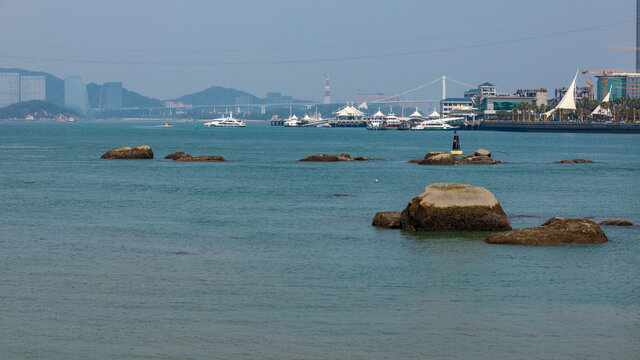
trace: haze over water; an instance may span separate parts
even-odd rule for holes
[[[418,233],[376,229],[369,224],[376,211],[402,210],[409,200],[433,182],[457,182],[486,187],[495,194],[515,228],[539,225],[550,217],[621,218],[640,223],[640,151],[636,135],[499,133],[495,132],[460,132],[464,153],[483,147],[490,150],[503,165],[432,167],[406,163],[432,150],[449,150],[451,132],[374,132],[361,129],[290,129],[251,122],[246,129],[194,129],[193,123],[178,123],[167,129],[148,123],[29,123],[0,122],[0,219],[0,352],[2,359],[261,358],[267,359],[424,358],[632,359],[640,354],[640,281],[638,228],[603,227],[611,242],[601,245],[540,248],[484,244],[484,233]],[[155,160],[112,161],[98,159],[109,148],[149,144],[155,153]],[[379,162],[300,163],[295,160],[315,153],[343,153],[387,159]],[[175,163],[161,158],[174,151],[224,156],[228,163]],[[557,160],[580,157],[595,160],[596,164],[553,164]]]

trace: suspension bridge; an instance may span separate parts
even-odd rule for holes
[[[465,90],[478,87],[443,75],[442,76],[410,89],[388,96],[384,96],[368,102],[368,104],[405,104],[414,106],[416,104],[430,104],[437,103],[447,98],[447,82],[451,82],[457,85],[464,86]],[[309,110],[315,106],[340,105],[347,103],[344,101],[332,102],[328,104],[321,101],[314,101],[306,102],[302,101],[300,102],[274,103],[268,104],[263,103],[221,104],[200,105],[176,104],[170,107],[163,106],[151,107],[123,107],[122,110],[147,110],[151,111],[156,110],[181,111],[196,109],[213,109],[214,111],[218,108],[234,108],[238,107],[245,108],[258,108],[263,115],[269,108],[298,107],[305,107]],[[437,95],[431,93],[429,98],[407,98],[408,95],[415,94],[419,91],[428,88],[437,90],[437,85],[441,85],[441,98],[437,98]]]

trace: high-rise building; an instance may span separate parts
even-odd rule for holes
[[[604,75],[597,75],[597,84],[598,100],[602,100],[607,93],[611,90],[611,100],[622,98],[640,98],[640,74],[636,73],[615,73],[606,75],[606,81]],[[605,82],[606,84],[606,90],[605,87]]]
[[[330,88],[330,74],[326,73],[328,74],[325,74],[325,81],[324,94],[323,103],[325,104],[329,104],[331,103]]]
[[[89,109],[89,104],[87,90],[86,86],[83,80],[80,76],[74,75],[70,75],[65,81],[65,107],[74,110],[83,115],[87,113]]]
[[[17,73],[0,73],[0,108],[16,103],[20,101],[20,75]]]
[[[122,107],[122,101],[123,89],[122,82],[107,82],[102,85],[100,91],[100,109],[105,110],[120,110]]]
[[[282,98],[282,93],[280,92],[267,92],[267,104],[281,104],[283,103]]]
[[[41,100],[46,100],[46,80],[45,76],[21,76],[20,81],[20,101]]]

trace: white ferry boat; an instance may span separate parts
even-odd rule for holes
[[[230,117],[223,117],[215,119],[209,122],[204,123],[205,128],[206,127],[246,127],[246,125],[243,121],[233,118],[233,113],[231,112],[229,116]]]

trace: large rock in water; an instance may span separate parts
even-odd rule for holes
[[[401,228],[401,220],[400,222],[401,212],[377,212],[372,221],[372,225],[378,227],[393,229],[397,229]]]
[[[585,219],[567,219],[558,217],[547,220],[542,226],[535,228],[527,228],[519,229],[503,233],[495,233],[488,236],[485,240],[486,243],[495,244],[506,244],[525,245],[548,246],[566,243],[587,244],[595,244],[604,243],[608,241],[607,237],[599,226],[595,222]]]
[[[134,148],[126,147],[114,149],[111,149],[101,156],[102,159],[153,159],[153,154],[152,150],[149,146],[145,145],[141,145]]]
[[[411,160],[410,163],[416,163],[422,165],[454,165],[457,159],[453,155],[441,152],[428,152],[423,159]]]
[[[406,208],[401,214],[401,225],[402,229],[414,231],[502,231],[512,229],[509,220],[494,195],[485,188],[465,184],[445,183],[435,183],[426,187],[424,192],[411,200]]]

